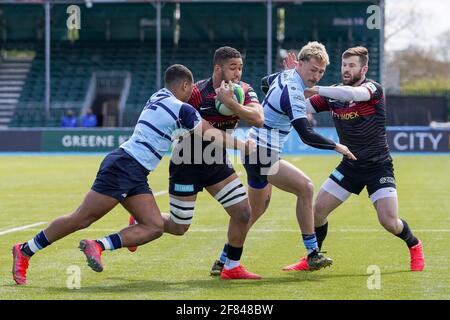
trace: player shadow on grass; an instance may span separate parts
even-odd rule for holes
[[[79,292],[80,294],[93,293],[123,293],[127,292],[146,293],[164,293],[171,292],[182,293],[183,291],[192,292],[192,289],[212,289],[220,291],[229,292],[230,288],[259,287],[261,286],[296,282],[309,280],[307,278],[301,279],[283,276],[285,277],[268,277],[257,281],[247,280],[222,280],[218,278],[210,278],[180,281],[159,280],[129,279],[122,277],[109,277],[106,279],[99,279],[98,284],[91,280],[89,285],[85,285],[81,284],[80,290],[70,290],[64,287],[59,287],[46,288],[47,291],[51,291],[55,293],[66,293],[70,291],[74,293]],[[122,283],[110,286],[104,284],[104,280],[109,281],[121,281]]]
[[[288,274],[293,276],[296,279],[301,279],[309,277],[308,281],[320,281],[328,279],[343,278],[355,278],[364,277],[366,278],[372,275],[367,273],[353,274],[343,274],[330,272],[324,273],[320,271],[316,271],[312,272],[304,271],[306,272],[289,272]],[[411,270],[396,270],[398,271],[381,272],[381,276],[387,275],[391,275],[403,273],[411,273]]]
[[[303,282],[318,282],[322,283],[327,281],[327,279],[342,278],[366,278],[371,275],[364,273],[360,274],[342,274],[324,273],[320,272],[293,272],[283,273],[283,276],[277,277],[267,277],[257,281],[247,280],[222,280],[218,278],[207,278],[203,279],[174,281],[162,280],[128,279],[124,277],[109,277],[105,279],[99,279],[97,284],[93,279],[88,286],[81,283],[81,288],[78,290],[70,290],[64,287],[54,287],[45,289],[54,293],[65,293],[72,292],[76,298],[75,294],[78,293],[81,295],[89,293],[151,293],[157,294],[159,293],[166,294],[169,292],[175,292],[179,295],[186,291],[186,293],[192,293],[192,289],[202,289],[206,290],[211,289],[226,292],[233,288],[256,288],[267,285],[271,286],[276,284],[280,285],[288,283]],[[388,275],[402,273],[409,273],[409,270],[399,270],[397,271],[385,272],[381,275]],[[110,281],[122,282],[114,285],[105,285],[105,283]],[[84,297],[80,296],[81,300]]]

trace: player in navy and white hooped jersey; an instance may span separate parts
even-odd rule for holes
[[[201,118],[199,113],[189,104],[178,100],[170,90],[163,88],[153,95],[146,104],[138,120],[133,133],[129,140],[122,144],[120,148],[130,155],[149,171],[153,171],[156,167],[164,155],[170,148],[173,141],[181,134],[181,130],[185,130],[190,131],[194,130],[195,126],[201,123]]]
[[[244,151],[247,144],[223,133],[204,121],[193,107],[186,103],[191,96],[193,84],[193,79],[191,71],[182,65],[173,65],[165,71],[165,88],[159,91],[151,97],[141,114],[132,137],[117,149],[108,154],[102,162],[93,185],[81,204],[73,213],[56,219],[44,230],[38,233],[33,239],[13,246],[13,278],[17,284],[25,284],[28,265],[30,257],[50,244],[74,232],[85,228],[105,215],[120,203],[138,220],[140,224],[133,225],[118,232],[97,240],[80,240],[80,248],[86,256],[88,264],[95,272],[102,272],[101,253],[105,250],[113,250],[124,247],[141,245],[160,237],[164,230],[164,222],[147,181],[147,175],[156,168],[163,155],[168,151],[176,129],[184,129],[207,138],[214,136],[216,143],[221,146],[225,143],[230,147],[235,146]]]
[[[398,217],[398,203],[393,164],[386,138],[386,115],[384,94],[382,86],[376,82],[365,77],[368,70],[368,50],[363,47],[354,47],[343,52],[341,69],[342,83],[338,85],[329,87],[315,87],[308,90],[308,94],[315,94],[307,101],[308,109],[312,112],[330,111],[334,121],[340,141],[348,146],[357,157],[357,161],[348,161],[345,157],[323,184],[319,192],[314,205],[316,232],[320,248],[327,234],[328,225],[327,216],[353,194],[359,194],[365,186],[368,194],[376,209],[379,221],[386,230],[404,240],[410,252],[410,271],[422,271],[425,265],[422,244],[412,233],[406,221]]]
[[[313,197],[313,185],[310,179],[300,170],[286,161],[280,159],[279,155],[290,131],[294,128],[305,143],[316,148],[335,150],[351,159],[355,158],[347,148],[320,135],[312,129],[307,119],[305,98],[303,93],[306,88],[313,86],[322,78],[329,60],[325,47],[321,44],[316,42],[310,42],[300,50],[299,57],[300,61],[295,69],[281,72],[264,79],[268,84],[268,91],[263,103],[265,121],[262,128],[252,127],[249,132],[249,139],[255,141],[258,146],[258,152],[245,158],[244,166],[246,170],[249,188],[249,199],[252,210],[251,225],[266,211],[269,204],[272,192],[272,185],[297,196],[296,216],[301,230],[301,238],[307,251],[307,262],[311,269],[320,269],[331,265],[332,261],[319,252],[314,229],[314,221],[312,209]]]

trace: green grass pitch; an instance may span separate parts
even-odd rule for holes
[[[127,224],[128,215],[120,205],[103,219],[88,228],[59,241],[33,257],[28,272],[28,284],[21,287],[14,285],[11,275],[11,248],[14,243],[28,240],[53,219],[75,209],[92,183],[102,156],[0,156],[1,179],[0,224],[0,299],[282,299],[450,299],[450,217],[450,156],[395,156],[394,161],[399,198],[400,216],[407,220],[415,234],[423,241],[426,260],[426,270],[420,273],[409,272],[409,253],[402,241],[386,232],[378,223],[375,212],[365,190],[359,197],[353,196],[330,216],[329,234],[323,249],[335,261],[331,268],[315,272],[286,273],[281,271],[282,266],[295,262],[304,252],[294,212],[295,197],[275,189],[269,209],[248,234],[242,261],[249,270],[263,275],[262,281],[223,281],[209,276],[209,268],[226,242],[227,215],[206,191],[199,195],[193,225],[184,237],[167,235],[142,247],[135,254],[123,249],[103,254],[105,270],[101,273],[95,273],[86,265],[84,255],[76,248],[80,239],[101,237],[119,230]],[[304,157],[285,157],[311,177],[317,190],[340,159],[336,156],[308,156]],[[167,157],[149,177],[150,185],[155,192],[168,189],[168,162]],[[368,289],[371,266],[377,266],[381,272],[381,288]],[[68,289],[71,266],[80,267],[80,289]],[[163,212],[168,212],[168,193],[157,196],[158,205]],[[28,229],[11,232],[7,230],[40,222],[44,224]],[[235,169],[242,174],[242,180],[246,182],[245,171],[238,164]]]

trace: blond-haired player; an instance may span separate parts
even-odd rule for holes
[[[248,138],[257,143],[258,150],[244,159],[244,166],[247,172],[248,182],[248,193],[251,209],[251,215],[250,226],[265,212],[269,204],[272,192],[272,185],[284,191],[294,194],[297,198],[296,215],[301,231],[301,238],[307,251],[307,262],[310,269],[319,269],[332,265],[332,260],[320,254],[314,230],[313,203],[313,184],[310,178],[299,169],[285,160],[280,159],[280,154],[289,133],[294,128],[304,143],[316,148],[334,150],[351,160],[356,159],[346,146],[334,142],[320,135],[312,129],[307,119],[306,99],[303,93],[306,88],[315,86],[322,77],[329,62],[329,57],[324,46],[317,42],[310,42],[302,48],[298,56],[299,61],[295,69],[288,70],[269,76],[267,80],[270,85],[263,103],[265,121],[262,128],[251,127]],[[220,258],[215,262],[211,271],[212,275],[219,274],[227,254],[226,245]]]

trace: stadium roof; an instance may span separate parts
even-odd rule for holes
[[[2,3],[19,4],[37,4],[44,3],[48,2],[56,4],[60,3],[61,4],[68,3],[66,4],[83,3],[97,4],[108,3],[155,3],[159,2],[164,3],[170,2],[183,3],[212,3],[241,2],[265,3],[270,0],[160,0],[162,1],[156,0],[3,0]],[[383,0],[272,0],[272,3],[298,3],[296,4],[308,3],[333,2],[341,2],[346,3],[357,2],[378,3]]]

